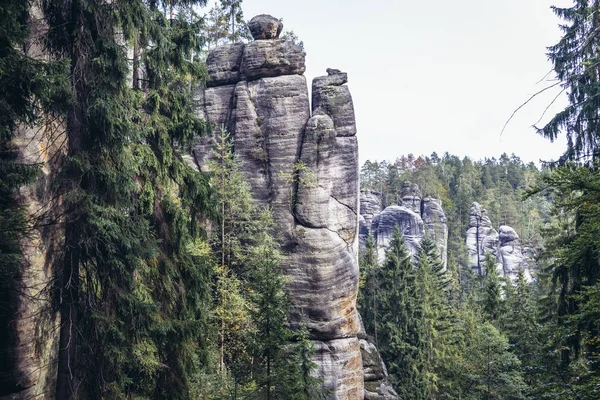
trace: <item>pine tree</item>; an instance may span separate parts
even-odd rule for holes
[[[411,261],[411,256],[406,250],[402,236],[397,226],[395,226],[385,260],[380,269],[380,307],[378,328],[379,336],[378,340],[380,352],[389,372],[391,381],[400,396],[404,398],[424,399],[428,396],[426,378],[423,372],[425,358],[422,298],[417,285],[415,271]]]
[[[365,249],[361,249],[359,261],[360,273],[361,278],[359,284],[359,296],[357,301],[361,316],[367,333],[373,336],[376,346],[378,342],[378,321],[379,283],[379,275],[380,273],[375,245],[373,238],[370,234],[367,239]]]
[[[442,263],[435,244],[427,235],[421,240],[417,262],[417,280],[421,293],[420,298],[422,302],[424,331],[425,361],[423,368],[427,378],[428,392],[432,395],[444,390],[446,383],[443,378],[448,361],[455,353],[453,331],[454,317],[449,298],[450,280]]]
[[[256,311],[247,293],[251,288],[248,280],[252,275],[256,265],[252,264],[254,258],[251,254],[258,251],[251,242],[252,236],[258,233],[265,235],[270,226],[268,221],[257,221],[257,211],[252,201],[249,186],[242,172],[227,131],[222,127],[216,138],[213,159],[209,164],[211,184],[215,191],[219,210],[219,227],[213,239],[213,246],[217,257],[218,269],[215,295],[218,338],[219,366],[222,380],[232,379],[232,391],[234,398],[251,382],[250,376],[253,371],[252,362],[252,337],[257,329],[254,319]],[[256,232],[262,222],[266,225],[262,231]],[[272,257],[279,257],[273,253]]]
[[[252,298],[255,306],[253,316],[253,320],[256,326],[254,338],[254,350],[256,379],[262,394],[261,398],[270,399],[278,398],[277,393],[285,389],[279,386],[285,386],[285,377],[288,372],[285,366],[285,347],[291,338],[291,331],[287,325],[290,303],[288,295],[285,289],[285,280],[279,268],[281,257],[277,249],[277,245],[273,238],[266,232],[262,232],[252,250],[249,261],[252,266]],[[262,220],[271,220],[270,214],[262,218]]]
[[[228,31],[227,38],[232,44],[243,40],[251,38],[249,31],[244,20],[243,12],[241,6],[242,0],[220,0],[221,9],[228,22]]]
[[[540,374],[538,362],[543,348],[542,338],[540,334],[541,327],[537,319],[539,313],[532,297],[532,288],[525,278],[523,270],[519,269],[515,286],[508,278],[505,287],[505,291],[506,311],[502,317],[502,325],[515,354],[520,360],[524,378],[529,386],[536,386],[539,382]]]
[[[502,292],[500,280],[497,269],[496,262],[490,252],[485,253],[485,259],[484,266],[486,274],[483,283],[481,298],[482,308],[487,320],[493,323],[497,322],[502,314],[503,308]]]
[[[289,372],[285,386],[280,392],[280,397],[292,400],[314,400],[325,399],[330,394],[328,390],[323,389],[323,381],[312,374],[318,366],[313,361],[315,353],[314,344],[309,337],[309,332],[305,325],[302,325],[300,329],[294,333],[294,341],[293,345],[292,356],[287,358],[286,367]]]
[[[473,334],[468,340],[468,346],[465,350],[463,365],[463,387],[465,398],[492,399],[523,399],[522,393],[524,385],[520,370],[520,363],[517,357],[512,353],[507,339],[490,322],[486,322],[475,327]]]

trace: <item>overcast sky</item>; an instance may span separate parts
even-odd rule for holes
[[[567,0],[453,0],[408,1],[404,0],[243,0],[244,17],[248,20],[255,15],[265,13],[283,19],[285,29],[292,29],[305,44],[308,82],[315,76],[324,75],[326,67],[337,68],[347,72],[356,114],[361,162],[368,160],[393,160],[403,154],[428,155],[435,151],[440,155],[446,152],[478,159],[514,153],[526,162],[554,159],[564,151],[565,141],[561,140],[554,144],[538,136],[531,126],[539,120],[544,110],[558,92],[549,90],[518,113],[501,136],[502,127],[513,111],[531,95],[552,82],[538,82],[552,69],[546,54],[546,47],[556,43],[560,37],[559,21],[550,9],[550,5],[569,6],[573,3]],[[546,115],[551,115],[567,102],[562,96],[556,106],[549,109]]]

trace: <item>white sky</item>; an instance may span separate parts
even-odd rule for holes
[[[306,76],[310,86],[313,77],[325,74],[326,67],[337,68],[348,73],[349,87],[353,96],[357,123],[361,164],[367,160],[392,160],[403,154],[428,155],[435,151],[441,156],[445,152],[477,159],[514,153],[527,162],[554,159],[564,151],[565,139],[553,144],[537,135],[531,125],[535,124],[559,90],[549,90],[518,113],[500,137],[501,128],[513,111],[532,94],[551,83],[547,81],[536,84],[552,69],[546,55],[546,47],[555,44],[560,38],[559,21],[550,9],[550,5],[571,6],[572,0],[440,0],[418,1],[394,0],[243,0],[244,17],[248,20],[258,14],[265,13],[283,19],[284,29],[293,30],[305,44],[307,69]],[[563,95],[548,112],[549,117],[567,103]]]

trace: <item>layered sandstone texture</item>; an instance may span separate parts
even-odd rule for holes
[[[466,235],[466,244],[469,256],[469,265],[474,272],[480,275],[485,275],[485,261],[486,253],[490,253],[496,260],[496,266],[500,275],[509,277],[515,283],[519,270],[523,270],[526,280],[531,282],[532,278],[527,251],[522,245],[519,237],[515,230],[509,226],[500,226],[498,230],[494,229],[485,209],[483,209],[479,203],[475,202],[470,206],[469,225]]]
[[[316,349],[317,373],[331,390],[333,399],[364,399],[361,348],[357,335],[360,327],[356,306],[358,283],[358,152],[353,104],[345,73],[333,70],[326,76],[315,78],[312,87],[312,109],[305,77],[305,56],[300,46],[277,38],[281,29],[280,23],[272,17],[262,15],[251,19],[249,26],[256,41],[246,44],[235,44],[219,47],[207,57],[208,79],[207,88],[197,92],[198,113],[214,126],[216,132],[223,128],[229,132],[255,200],[272,208],[279,240],[285,255],[281,267],[288,277],[292,304],[292,323],[297,325],[302,320],[307,324]],[[215,135],[200,139],[195,148],[195,157],[200,169],[206,170]]]
[[[363,190],[360,194],[360,244],[365,245],[368,235],[372,235],[375,241],[378,253],[378,257],[382,262],[391,239],[394,227],[398,226],[403,236],[407,248],[414,257],[417,253],[423,236],[428,236],[434,240],[444,266],[447,266],[447,253],[448,231],[447,222],[441,200],[429,197],[423,198],[418,185],[408,182],[404,182],[399,197],[399,205],[392,205],[382,209],[381,194],[375,191]]]

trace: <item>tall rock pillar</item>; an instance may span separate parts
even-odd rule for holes
[[[272,208],[279,242],[285,255],[280,267],[288,278],[292,304],[292,325],[307,324],[316,349],[317,373],[332,392],[331,399],[360,399],[364,398],[362,360],[358,335],[360,325],[356,308],[358,284],[358,153],[353,105],[346,83],[346,74],[333,70],[328,70],[328,76],[314,78],[312,117],[304,71],[304,52],[297,45],[277,38],[281,29],[280,22],[270,16],[260,15],[249,23],[255,42],[222,46],[212,51],[207,60],[209,77],[208,88],[197,94],[198,112],[218,129],[225,127],[233,137],[234,151],[240,159],[255,200]],[[213,144],[213,137],[200,139],[195,149],[195,158],[201,169],[205,169]]]

